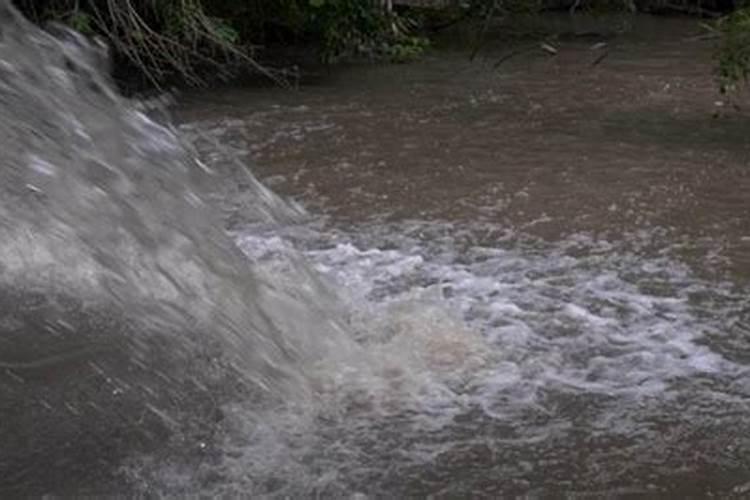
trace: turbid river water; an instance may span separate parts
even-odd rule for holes
[[[489,39],[475,61],[469,62],[467,50],[433,52],[420,63],[398,66],[358,67],[337,72],[294,93],[233,90],[190,98],[183,114],[186,120],[210,123],[238,153],[254,160],[254,170],[278,191],[304,201],[306,205],[341,221],[402,220],[413,219],[488,223],[555,241],[581,231],[615,241],[629,240],[625,235],[646,230],[653,239],[657,232],[668,233],[671,245],[681,241],[701,253],[710,253],[716,270],[731,270],[735,277],[748,276],[747,237],[750,232],[745,193],[750,175],[745,167],[750,148],[746,140],[746,116],[732,111],[717,90],[711,58],[712,43],[695,39],[700,32],[694,20],[638,18],[626,33],[609,41],[606,58],[593,67],[604,51],[591,49],[598,40],[580,36],[577,43],[563,36],[556,58],[539,50],[502,61],[513,50]],[[561,33],[598,31],[606,35],[617,23],[566,24],[556,20]]]
[[[260,498],[741,498],[750,495],[750,216],[747,117],[722,101],[711,78],[710,45],[697,39],[694,21],[638,19],[632,31],[609,41],[607,58],[580,37],[558,43],[556,57],[534,52],[502,61],[508,49],[491,39],[472,63],[464,51],[444,47],[411,64],[355,66],[320,75],[298,90],[232,88],[183,96],[175,114],[179,128],[163,129],[114,97],[81,97],[74,71],[55,88],[19,56],[25,50],[61,51],[54,41],[5,41],[4,61],[21,58],[3,82],[6,130],[18,148],[8,154],[15,203],[0,204],[4,285],[0,387],[5,402],[0,493],[136,492],[148,495],[246,496]],[[24,92],[56,94],[49,103],[14,98]],[[293,201],[285,204],[247,173],[244,162],[267,187]],[[41,139],[63,135],[69,147],[56,149]],[[64,189],[46,179],[65,179]]]

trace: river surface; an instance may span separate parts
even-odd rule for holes
[[[686,251],[696,250],[702,263],[706,253],[717,271],[731,270],[735,278],[749,277],[748,251],[750,228],[746,195],[750,174],[745,166],[750,150],[746,140],[746,115],[732,111],[730,103],[719,95],[713,76],[710,42],[694,40],[701,32],[692,20],[641,18],[626,33],[609,41],[608,56],[593,66],[603,51],[591,48],[599,41],[581,37],[578,42],[561,41],[557,57],[548,57],[541,49],[502,61],[513,50],[489,39],[475,61],[469,62],[466,50],[433,52],[422,61],[409,65],[357,67],[325,76],[295,93],[231,90],[189,98],[182,114],[185,120],[210,123],[237,152],[253,160],[256,173],[275,188],[340,221],[362,222],[377,219],[396,221],[411,219],[488,223],[555,241],[580,231],[621,242],[626,234],[668,232],[671,245],[684,240]],[[612,23],[559,26],[561,32],[610,32]]]
[[[712,75],[710,43],[698,39],[694,21],[640,18],[625,34],[608,41],[608,56],[595,65],[602,51],[585,37],[559,42],[554,58],[539,50],[500,62],[510,49],[489,39],[473,62],[465,50],[441,49],[410,65],[358,66],[323,75],[297,92],[238,89],[187,97],[179,113],[185,129],[202,129],[253,164],[255,173],[274,190],[302,202],[318,218],[310,235],[296,242],[318,270],[331,279],[342,293],[389,325],[389,336],[370,349],[388,369],[390,390],[316,424],[315,446],[290,462],[326,492],[329,485],[375,497],[655,497],[743,496],[750,493],[750,304],[747,293],[750,274],[750,188],[748,118],[718,94]],[[259,239],[238,229],[242,246],[255,255],[271,255],[284,239]],[[295,491],[295,481],[276,471],[278,491]]]
[[[0,406],[13,424],[0,433],[11,445],[0,455],[1,491],[22,494],[130,491],[146,495],[275,498],[746,498],[750,493],[750,175],[747,117],[719,96],[711,76],[710,45],[697,39],[694,21],[642,18],[603,50],[581,36],[557,43],[556,57],[537,50],[504,60],[509,48],[490,39],[472,62],[465,50],[442,48],[409,65],[358,65],[321,74],[295,92],[277,89],[231,88],[183,96],[176,110],[177,134],[195,146],[203,167],[219,174],[195,183],[144,170],[130,177],[131,164],[116,169],[140,189],[159,186],[175,197],[112,195],[96,215],[139,236],[176,231],[178,242],[137,238],[124,259],[121,242],[91,245],[81,234],[84,228],[105,229],[71,210],[56,230],[77,235],[64,240],[122,278],[100,292],[121,309],[67,305],[64,325],[78,324],[79,340],[115,330],[124,347],[105,355],[75,350],[93,369],[66,357],[63,364],[3,361],[0,391],[22,404]],[[44,335],[26,333],[17,323],[42,330],[47,303],[70,302],[71,284],[59,299],[36,280],[31,294],[23,276],[6,285],[11,254],[24,273],[56,259],[42,252],[26,258],[4,250],[4,354],[12,353],[20,338],[32,338],[20,351],[35,351]],[[123,118],[124,137],[140,148],[112,148],[92,140],[83,145],[115,166],[123,150],[175,177],[169,139],[155,124],[136,129]],[[216,210],[253,273],[246,274],[212,224],[179,200],[194,200],[193,187]],[[146,323],[146,331],[214,331],[185,345],[187,334],[139,336],[131,318],[140,314],[160,320]],[[68,265],[82,260],[71,252],[61,272],[85,290],[94,271]],[[93,167],[75,178],[113,194],[123,186],[92,174]],[[258,185],[237,158],[247,162],[261,182],[291,202],[283,205]],[[278,396],[271,399],[230,380],[236,368],[239,378]],[[213,362],[215,349],[223,353],[232,370]],[[81,117],[102,108],[79,101]],[[141,147],[160,137],[158,153]],[[10,214],[0,229],[16,233]],[[151,283],[150,272],[174,284]],[[101,422],[98,414],[130,416]],[[83,122],[96,131],[102,117]],[[59,207],[78,207],[63,195]],[[190,353],[174,359],[175,345]]]

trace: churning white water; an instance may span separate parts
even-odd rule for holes
[[[245,231],[235,233],[239,245],[260,270],[282,281],[287,279],[287,255],[298,249],[329,285],[340,292],[340,306],[348,315],[348,332],[357,341],[357,349],[331,349],[311,376],[318,397],[253,420],[239,403],[221,462],[203,473],[221,475],[212,492],[286,496],[415,495],[478,496],[555,493],[562,491],[650,494],[669,489],[661,482],[694,465],[673,455],[679,451],[725,468],[726,491],[743,492],[746,475],[737,472],[748,446],[747,438],[724,425],[745,425],[749,384],[746,346],[725,357],[721,339],[746,310],[746,294],[727,283],[710,283],[697,278],[687,267],[668,257],[643,257],[649,234],[632,235],[627,247],[581,235],[553,245],[498,231],[494,246],[487,246],[486,228],[459,228],[444,224],[414,222],[363,228],[356,236],[334,231],[288,238]],[[195,488],[195,471],[173,472],[171,488]],[[481,232],[482,244],[472,240]]]
[[[510,497],[744,494],[750,489],[750,345],[747,341],[748,291],[736,284],[701,279],[665,245],[654,252],[656,228],[609,243],[582,233],[553,244],[496,226],[413,221],[363,224],[353,229],[328,225],[277,198],[220,148],[224,136],[202,123],[175,129],[157,124],[116,94],[97,68],[97,50],[68,32],[59,40],[28,25],[4,3],[0,3],[0,180],[0,396],[2,400],[0,491],[18,495],[48,493],[122,493],[289,498]]]

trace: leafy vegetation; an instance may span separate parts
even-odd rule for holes
[[[410,35],[415,26],[414,21],[406,15],[398,15],[379,6],[374,2],[350,0],[309,0],[311,5],[309,30],[323,39],[323,59],[327,62],[333,62],[354,56],[362,56],[378,59],[384,58],[396,61],[404,61],[417,56],[426,45],[426,39]]]
[[[172,77],[177,76],[192,85],[200,85],[203,80],[200,75],[210,69],[218,72],[220,76],[226,76],[232,64],[241,61],[260,71],[265,72],[274,77],[267,69],[256,63],[251,51],[240,43],[239,34],[228,22],[207,12],[201,0],[17,0],[18,5],[24,13],[39,23],[61,22],[87,35],[97,35],[106,38],[113,50],[114,56],[118,67],[125,63],[128,69],[135,69],[153,85],[157,86]]]
[[[385,0],[14,0],[26,15],[39,23],[61,22],[87,35],[105,37],[113,49],[114,65],[124,75],[138,74],[152,87],[176,79],[191,85],[202,85],[208,77],[228,77],[240,69],[249,69],[263,74],[281,84],[285,83],[285,72],[271,62],[260,63],[263,48],[275,45],[309,45],[317,47],[322,61],[332,63],[351,58],[383,59],[396,62],[408,61],[419,56],[428,45],[426,37],[417,35],[420,22],[430,17],[409,9],[395,11],[385,7]],[[491,18],[533,17],[551,6],[596,12],[638,8],[642,10],[658,10],[669,4],[669,0],[559,0],[466,0],[452,3],[442,14],[445,24],[470,18],[477,24],[476,34],[480,40]],[[750,78],[750,8],[740,8],[708,26],[719,40],[717,55],[717,70],[722,91],[730,90]],[[680,5],[689,5],[700,15],[709,2],[715,10],[721,0],[679,0]]]
[[[253,69],[283,84],[283,71],[258,62],[258,47],[281,42],[310,42],[319,47],[321,58],[326,62],[335,62],[350,57],[383,58],[402,62],[419,55],[426,45],[425,39],[412,35],[413,22],[407,15],[395,13],[376,0],[69,0],[15,0],[20,9],[38,23],[61,22],[85,34],[105,37],[113,49],[117,67],[125,64],[147,78],[150,84],[157,86],[175,77],[192,85],[202,85],[206,75],[227,76],[240,67]]]
[[[718,20],[714,25],[705,25],[709,30],[720,38],[717,54],[718,77],[721,91],[726,92],[734,89],[741,83],[746,83],[750,74],[750,8],[741,8]]]

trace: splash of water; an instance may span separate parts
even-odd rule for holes
[[[0,433],[6,453],[0,455],[0,475],[17,484],[36,481],[29,468],[44,474],[37,455],[49,453],[55,440],[75,441],[88,431],[104,443],[117,430],[127,434],[143,424],[143,411],[174,428],[180,425],[174,409],[195,413],[201,399],[216,407],[215,385],[228,381],[264,398],[281,399],[306,395],[305,366],[316,359],[320,346],[343,340],[335,315],[321,306],[324,297],[331,294],[301,262],[295,262],[297,279],[286,287],[258,274],[224,230],[219,211],[211,205],[208,193],[217,184],[215,171],[201,163],[172,127],[154,123],[136,104],[118,95],[104,71],[107,50],[75,33],[58,27],[54,35],[30,24],[6,0],[0,1],[0,304],[0,369],[6,373],[0,384],[5,430]],[[298,210],[279,199],[244,170],[245,210],[256,222],[270,227],[301,215]],[[88,462],[73,455],[80,446],[58,458],[72,467],[84,468]],[[107,423],[98,435],[89,424],[93,418]]]
[[[4,167],[0,173],[0,250],[3,286],[26,287],[33,283],[117,304],[151,328],[183,331],[206,327],[227,350],[236,354],[234,361],[258,386],[271,387],[280,372],[290,372],[290,360],[300,354],[293,334],[284,335],[275,325],[279,315],[287,316],[290,310],[274,311],[270,295],[284,295],[271,283],[258,279],[225,232],[204,194],[214,172],[199,162],[171,128],[154,123],[132,103],[118,96],[102,71],[102,49],[67,31],[61,40],[30,25],[4,1],[1,7],[0,86],[3,119],[0,123]],[[246,174],[255,215],[269,224],[292,215],[294,210]]]

